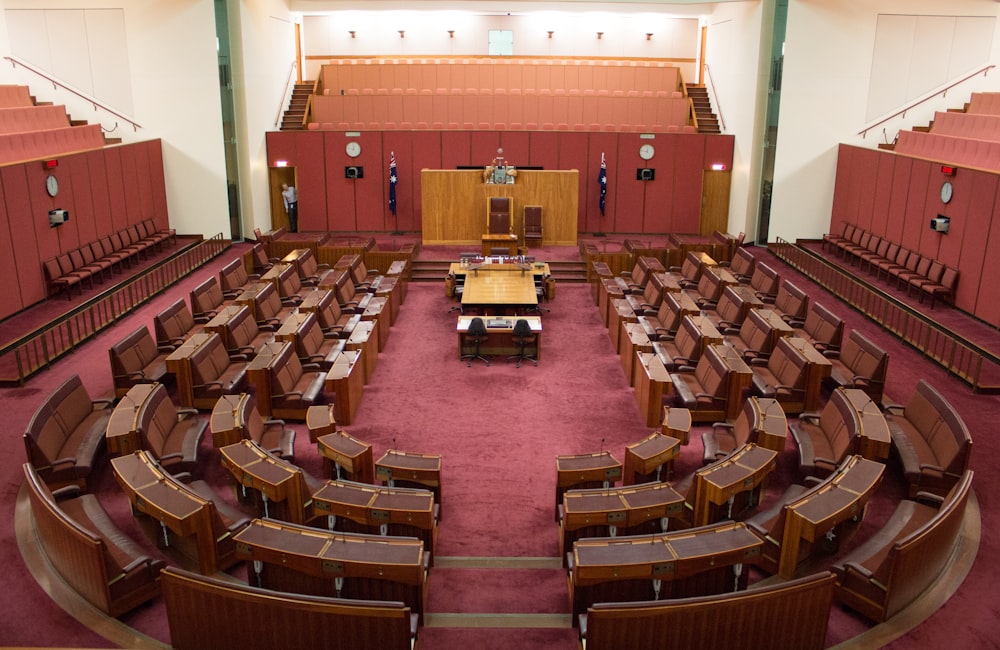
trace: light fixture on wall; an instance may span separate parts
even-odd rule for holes
[[[649,41],[653,35],[653,33],[646,33],[646,40]]]
[[[288,161],[286,160],[276,160],[275,163],[275,167],[287,167],[288,165]]]
[[[604,32],[598,31],[597,33],[596,31],[597,37],[597,39],[600,40],[602,39],[603,35]]]
[[[398,30],[398,32],[400,36],[401,40],[403,38],[405,38],[405,30]]]
[[[448,34],[449,34],[449,38],[454,38],[454,36],[455,30],[447,30]]]
[[[552,39],[554,32],[553,30],[549,30],[548,32],[547,30],[548,38],[551,39]]]
[[[710,168],[714,171],[723,171],[726,169],[726,165],[723,163],[713,163]]]
[[[350,37],[353,39],[356,38],[356,31],[354,30],[349,30]]]

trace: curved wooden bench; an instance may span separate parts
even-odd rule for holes
[[[171,567],[162,572],[162,585],[172,646],[178,650],[207,648],[243,650],[286,647],[294,641],[294,646],[349,650],[366,647],[390,650],[410,650],[416,646],[417,618],[402,602],[382,602],[306,596],[251,587],[241,583],[210,578]]]
[[[595,604],[581,617],[580,630],[581,644],[589,650],[628,648],[632,650],[662,650],[705,647],[706,639],[712,639],[711,647],[771,650],[777,645],[805,650],[824,648],[835,578],[827,571],[813,575],[765,587],[717,596],[706,596],[664,601]]]
[[[39,407],[32,418],[23,437],[28,460],[46,483],[53,486],[75,484],[84,489],[95,459],[103,444],[105,431],[111,416],[111,400],[92,401],[79,376],[74,374],[59,386]]]
[[[159,574],[165,562],[148,557],[141,548],[118,529],[93,495],[85,494],[59,502],[30,464],[24,464],[25,484],[28,490],[37,538],[49,561],[64,580],[89,602],[109,615],[116,617],[159,595]],[[70,487],[57,492],[74,489]]]
[[[836,598],[876,622],[885,621],[910,604],[934,583],[946,566],[960,532],[974,472],[967,470],[937,508],[914,501],[902,501],[882,530],[832,567],[837,575]]]

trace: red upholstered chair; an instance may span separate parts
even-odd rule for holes
[[[307,369],[302,365],[291,344],[285,344],[275,356],[270,365],[271,391],[271,412],[274,416],[304,421],[306,412],[310,406],[322,404],[324,400],[323,392],[326,374],[315,366],[310,364]]]

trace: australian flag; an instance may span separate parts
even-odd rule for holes
[[[602,151],[602,156],[598,180],[600,188],[600,202],[599,202],[601,214],[603,217],[605,214],[607,187],[607,169],[605,155]]]
[[[398,182],[397,167],[394,152],[390,152],[389,179],[389,208],[394,217],[396,214],[396,207],[397,203],[396,196],[396,187]]]

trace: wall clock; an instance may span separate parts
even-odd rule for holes
[[[347,155],[353,158],[358,156],[361,152],[361,146],[357,141],[352,141],[347,143],[345,148]]]
[[[953,194],[953,187],[951,181],[945,181],[941,187],[941,191],[940,195],[941,199],[944,204],[948,204],[952,200]]]
[[[59,187],[58,180],[55,176],[50,174],[46,178],[46,191],[50,197],[55,197],[58,193]]]
[[[640,157],[644,160],[650,160],[655,154],[655,150],[653,145],[647,143],[642,145],[639,150]]]

